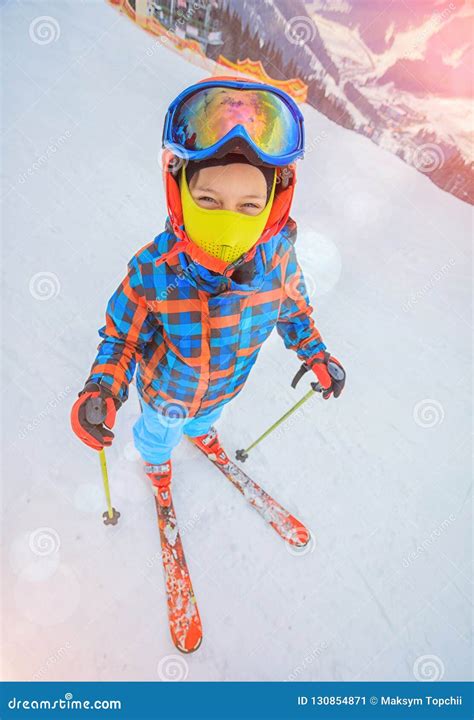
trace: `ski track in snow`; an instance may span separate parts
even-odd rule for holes
[[[469,679],[469,490],[469,265],[470,209],[394,156],[305,106],[309,152],[301,165],[293,214],[299,225],[298,248],[321,332],[348,372],[348,388],[338,402],[315,398],[251,453],[244,470],[309,527],[317,539],[312,551],[295,556],[197,449],[182,445],[174,456],[174,498],[184,546],[204,627],[204,645],[186,660],[189,680],[412,680],[416,658],[436,654],[447,680]],[[100,514],[105,510],[98,458],[71,434],[68,413],[93,359],[107,299],[123,277],[129,257],[162,230],[165,214],[158,150],[166,105],[183,87],[203,77],[203,71],[162,47],[103,2],[69,2],[4,3],[6,81],[3,134],[5,299],[4,328],[4,544],[5,680],[159,680],[158,663],[174,650],[169,637],[154,500],[131,443],[131,428],[139,410],[135,387],[118,416],[115,445],[107,452],[113,504],[122,513],[117,527],[104,527]],[[295,391],[288,386],[300,363],[273,332],[242,394],[226,408],[218,427],[229,454],[248,444],[307,391],[304,379]],[[31,41],[29,28],[37,16],[54,17],[61,35],[47,44]]]

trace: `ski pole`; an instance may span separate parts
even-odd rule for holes
[[[246,460],[250,451],[270,434],[282,423],[306,402],[310,397],[314,396],[314,392],[321,392],[322,388],[318,383],[314,382],[311,385],[311,389],[289,410],[272,425],[247,448],[238,450],[236,452],[236,459],[242,462]]]
[[[112,507],[110,492],[106,459],[105,450],[103,449],[99,452],[99,456],[102,474],[105,496],[106,497],[107,509],[103,514],[104,522],[107,526],[109,524],[116,525],[119,517],[120,517],[120,513]]]
[[[99,457],[106,501],[107,505],[107,509],[102,516],[105,525],[116,525],[121,513],[112,507],[105,450],[103,449],[99,451]],[[101,424],[105,418],[105,404],[101,397],[90,398],[86,405],[86,418],[88,422],[94,425]]]
[[[236,451],[236,459],[242,462],[246,460],[250,451],[270,434],[282,423],[289,417],[317,392],[323,392],[324,388],[317,382],[312,382],[310,390],[291,408],[260,436],[246,449],[241,449]],[[342,368],[331,361],[328,364],[328,371],[331,376],[336,379],[341,379]],[[303,363],[290,385],[295,388],[302,376],[311,369],[306,363]]]

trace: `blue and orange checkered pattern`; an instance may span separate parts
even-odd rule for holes
[[[143,400],[158,410],[166,412],[171,403],[187,416],[192,417],[227,403],[242,389],[262,345],[275,327],[288,348],[295,350],[302,361],[309,361],[325,347],[314,324],[303,275],[296,258],[293,241],[294,233],[286,229],[259,247],[253,259],[253,276],[241,284],[192,262],[184,252],[164,259],[178,240],[166,230],[138,252],[129,263],[127,275],[108,303],[105,326],[98,331],[102,339],[89,379],[105,386],[123,401],[128,396],[128,387],[138,362],[136,383]]]

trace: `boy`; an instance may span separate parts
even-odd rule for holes
[[[224,463],[227,459],[213,427],[226,403],[240,392],[266,338],[275,326],[285,343],[314,371],[326,397],[341,395],[345,380],[336,380],[328,373],[328,361],[341,365],[330,356],[311,317],[311,309],[294,249],[296,226],[289,216],[295,183],[295,160],[304,153],[303,117],[292,99],[280,90],[261,83],[228,78],[212,78],[187,89],[169,106],[164,129],[164,175],[169,218],[165,230],[130,260],[128,274],[108,303],[105,327],[98,331],[103,339],[86,384],[71,412],[72,428],[81,440],[97,451],[112,443],[116,411],[127,398],[129,385],[138,361],[137,386],[142,412],[133,429],[135,444],[145,462],[145,471],[153,483],[159,503],[166,508],[170,501],[171,453],[185,433],[207,453]],[[103,400],[105,417],[102,424],[91,424],[87,418],[88,405],[99,397]]]

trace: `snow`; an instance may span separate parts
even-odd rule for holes
[[[435,672],[445,680],[468,679],[470,663],[470,480],[469,469],[470,308],[469,245],[471,225],[470,207],[442,191],[416,170],[361,136],[341,128],[304,105],[310,151],[300,166],[294,213],[300,228],[298,249],[316,309],[317,322],[331,350],[343,361],[348,373],[348,388],[339,401],[310,400],[284,427],[253,450],[243,469],[311,528],[316,540],[304,554],[292,552],[209,462],[186,443],[174,455],[174,502],[206,634],[197,654],[179,660],[187,680],[410,680],[426,656],[436,656]],[[203,71],[161,46],[103,2],[3,2],[5,84],[3,122],[4,323],[3,416],[4,680],[165,680],[168,658],[177,654],[169,639],[154,502],[130,438],[138,407],[135,387],[118,417],[115,443],[107,453],[113,504],[122,514],[117,526],[103,526],[101,515],[105,509],[98,457],[74,438],[69,426],[69,410],[94,357],[106,301],[123,276],[128,258],[162,229],[165,215],[159,155],[162,119],[167,104],[181,88],[203,76]],[[242,394],[226,408],[218,429],[229,452],[245,447],[307,391],[306,378],[295,391],[288,385],[300,364],[273,332]],[[56,39],[42,44],[30,39],[31,22],[46,15]]]

